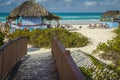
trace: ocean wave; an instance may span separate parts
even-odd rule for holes
[[[100,18],[100,16],[60,16],[63,18]]]
[[[0,17],[0,19],[6,19],[6,17]]]
[[[79,19],[70,18],[72,19],[62,19],[60,20],[70,21],[68,20],[75,21],[79,21],[77,20],[85,21],[90,20],[88,21],[92,20],[91,21],[97,20],[101,20],[97,18],[95,19],[90,19],[92,18],[87,19],[83,19],[77,18]]]
[[[6,21],[6,17],[0,17],[0,22],[5,22]]]
[[[88,20],[59,20],[62,21],[83,21],[81,22],[88,21],[101,21],[98,19],[90,19],[92,20],[86,19]]]
[[[100,16],[62,16],[62,20],[99,20],[100,18]]]

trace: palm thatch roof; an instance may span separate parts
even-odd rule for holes
[[[63,19],[62,18],[54,14],[51,14],[50,12],[49,16],[43,17],[44,18],[48,20],[49,22],[50,20],[50,26],[51,24],[52,19],[53,20],[57,21],[58,25],[59,24],[59,20]]]
[[[108,18],[111,19],[109,18],[114,18],[118,17],[119,19],[120,15],[120,11],[116,11],[118,10],[114,11],[108,11],[102,14],[101,19],[102,20],[103,19],[108,20]]]
[[[48,16],[49,14],[49,12],[44,8],[38,4],[33,1],[26,1],[20,5],[13,10],[10,14],[9,16],[12,17],[24,16],[28,16],[41,17]]]
[[[103,14],[104,18],[106,16],[115,16],[119,14],[120,17],[120,11],[108,11],[104,13]]]
[[[54,14],[52,14],[50,12],[49,16],[44,17],[48,20],[56,20],[56,21],[61,19],[62,18]]]

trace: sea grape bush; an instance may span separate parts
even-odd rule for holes
[[[73,47],[80,47],[84,46],[89,42],[87,37],[86,37],[79,33],[74,32],[70,32],[67,30],[60,28],[51,28],[47,29],[41,29],[43,30],[39,29],[36,29],[29,32],[28,30],[17,30],[11,34],[9,36],[10,39],[13,39],[20,36],[27,36],[29,39],[29,44],[35,47],[37,47],[42,48],[40,47],[46,48],[50,48],[51,46],[51,39],[53,36],[56,37],[61,41],[64,46],[68,48]]]

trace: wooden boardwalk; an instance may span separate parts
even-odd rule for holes
[[[16,66],[15,66],[13,71],[9,76],[7,79],[8,80],[59,80],[59,76],[55,66],[54,60],[52,54],[51,56],[51,52],[47,52],[45,53],[35,54],[24,56],[26,57],[22,58],[22,60],[18,62]]]
[[[30,48],[32,49],[28,48],[27,50],[28,54],[22,58],[12,70],[14,70],[9,75],[6,80],[85,80],[84,76],[83,75],[78,67],[72,58],[69,51],[65,49],[63,45],[55,38],[54,37],[52,43],[52,48],[51,50],[52,51],[48,50],[44,52],[43,50],[41,51],[40,52],[38,48]]]

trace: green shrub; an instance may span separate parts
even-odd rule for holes
[[[88,54],[86,55],[89,56],[89,57],[92,61],[93,65],[92,63],[92,66],[95,66],[90,68],[80,67],[80,69],[85,77],[86,79],[87,80],[116,80],[120,79],[119,75],[120,75],[119,73],[118,73],[120,69],[119,69],[112,65],[107,65],[99,61],[99,60]],[[120,64],[119,61],[118,64]]]
[[[120,35],[120,27],[119,27],[113,31],[115,32],[113,33],[117,33],[115,34]]]
[[[51,39],[51,31],[48,29],[44,30],[36,29],[37,30],[33,30],[30,34],[31,35],[30,38],[30,44],[36,47],[40,47],[49,48],[50,47]]]
[[[99,43],[97,46],[97,47],[96,51],[93,51],[97,53],[99,51],[104,51],[106,53],[104,54],[114,52],[114,53],[118,53],[120,56],[120,35],[119,37],[120,33],[119,34],[120,31],[118,33],[118,29],[119,31],[120,29],[118,28],[116,31],[115,29],[115,33],[117,33],[117,35],[114,39],[113,37],[113,40],[108,40],[107,43]]]
[[[0,46],[4,44],[4,43],[3,39],[4,41],[4,35],[1,31],[0,33]]]
[[[29,37],[29,31],[27,30],[16,30],[16,31],[9,35],[10,40],[11,39],[14,39],[21,36]]]
[[[88,68],[80,67],[80,69],[85,77],[86,79],[87,80],[94,80],[92,78],[92,74],[93,70]]]
[[[98,67],[100,69],[104,68],[103,67],[103,63],[102,63],[97,59],[91,55],[89,54],[86,55],[90,57],[89,58],[93,61],[91,62]]]
[[[116,37],[113,38],[112,40],[108,40],[107,43],[99,43],[96,50],[93,52],[98,53],[99,51],[103,51],[103,53],[100,56],[102,56],[102,58],[107,59],[107,60],[112,60],[114,63],[116,67],[116,71],[120,74],[120,64],[119,64],[119,61],[120,61],[120,27],[118,29],[114,30],[114,33],[116,33]],[[118,65],[119,64],[119,65]]]
[[[14,32],[10,35],[10,39],[11,37],[12,39],[17,37],[20,36],[28,36],[29,38],[29,44],[30,44],[35,47],[39,47],[50,48],[51,46],[51,38],[54,36],[58,38],[62,43],[65,47],[79,47],[84,46],[89,42],[87,37],[84,36],[80,34],[75,32],[71,33],[68,31],[64,29],[60,28],[52,28],[50,29],[44,29],[42,30],[38,29],[31,31],[31,32],[22,30],[18,30]]]

